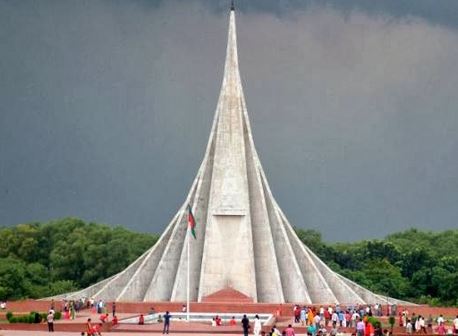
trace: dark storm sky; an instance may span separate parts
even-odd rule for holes
[[[440,230],[458,226],[458,0],[367,1],[239,0],[237,17],[240,65],[255,142],[274,195],[293,225],[321,230],[326,240],[349,240],[378,237],[410,227]],[[228,20],[228,1],[192,0],[149,1],[145,0],[115,1],[14,1],[0,0],[0,226],[72,216],[148,232],[161,233],[185,198],[204,153],[222,77]]]

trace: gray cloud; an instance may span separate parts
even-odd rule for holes
[[[321,230],[330,240],[350,240],[378,236],[412,226],[437,229],[456,227],[458,212],[455,206],[458,194],[458,137],[457,133],[458,34],[450,18],[456,10],[455,2],[441,1],[430,14],[426,1],[418,1],[407,7],[404,2],[384,1],[369,7],[362,1],[349,1],[344,8],[331,0],[322,5],[309,1],[305,11],[298,2],[240,1],[238,19],[239,49],[242,77],[257,148],[277,200],[293,224]],[[161,232],[184,198],[203,156],[221,81],[226,39],[227,19],[222,14],[227,2],[208,3],[176,1],[88,2],[22,2],[0,1],[0,223],[7,224],[73,215],[92,220],[125,225],[137,230]]]
[[[449,27],[458,28],[458,2],[454,0],[438,0],[434,1],[428,0],[348,0],[344,1],[340,0],[267,0],[260,1],[244,0],[239,0],[235,2],[238,12],[258,14],[263,13],[273,14],[277,16],[287,16],[293,11],[302,10],[308,10],[317,8],[334,9],[346,16],[352,15],[355,12],[361,12],[370,16],[387,18],[391,20],[398,20],[408,18],[421,18],[433,24],[443,25]],[[197,3],[216,13],[226,13],[229,6],[230,0],[193,0]],[[156,8],[164,3],[162,0],[135,0],[145,8]]]

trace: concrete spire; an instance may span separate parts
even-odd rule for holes
[[[192,301],[201,301],[216,292],[230,288],[252,298],[254,302],[347,303],[394,303],[400,301],[375,294],[334,272],[300,241],[272,194],[255,148],[239,73],[234,5],[232,1],[229,22],[228,39],[223,81],[208,143],[203,161],[186,199],[156,244],[123,271],[82,291],[66,295],[75,298],[83,296],[120,301],[186,301],[187,264],[186,253],[187,204],[191,205],[197,224],[197,238],[193,243],[190,264],[190,297]]]

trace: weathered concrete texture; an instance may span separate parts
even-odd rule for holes
[[[187,198],[157,243],[123,271],[110,278],[81,291],[67,294],[69,298],[82,296],[121,301],[185,301],[187,281],[187,239],[192,239],[190,258],[190,300],[201,301],[212,294],[227,288],[231,288],[251,298],[254,302],[347,303],[400,302],[394,299],[382,297],[373,293],[335,273],[301,242],[273,197],[255,148],[240,77],[238,64],[235,15],[231,9],[224,76],[210,136],[204,158]],[[197,240],[187,236],[187,209],[188,203],[192,208],[197,224]]]

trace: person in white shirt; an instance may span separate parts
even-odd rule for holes
[[[420,331],[420,323],[421,315],[416,319],[415,324],[415,331]]]
[[[315,315],[315,318],[314,316],[313,321],[315,325],[317,330],[319,330],[320,326],[320,323],[321,319],[320,315]]]
[[[54,332],[54,313],[50,310],[47,316],[48,331],[50,332]]]
[[[258,315],[255,316],[254,327],[254,334],[255,336],[259,336],[261,332],[262,327],[261,322]]]
[[[454,320],[453,319],[453,323],[454,333],[457,334],[458,334],[458,314]]]
[[[331,319],[332,323],[332,326],[335,328],[337,324],[338,319],[339,320],[338,316],[336,312],[335,311],[332,315]]]
[[[351,320],[351,327],[356,327],[356,321],[360,318],[359,314],[355,311],[352,315]]]
[[[407,320],[406,331],[407,334],[411,335],[413,330],[413,328],[412,324],[410,320]]]
[[[420,316],[419,319],[419,325],[420,329],[419,330],[423,332],[425,334],[427,334],[425,320],[423,316]]]
[[[445,321],[442,314],[440,314],[440,315],[437,319],[437,324],[440,325],[444,323]]]

